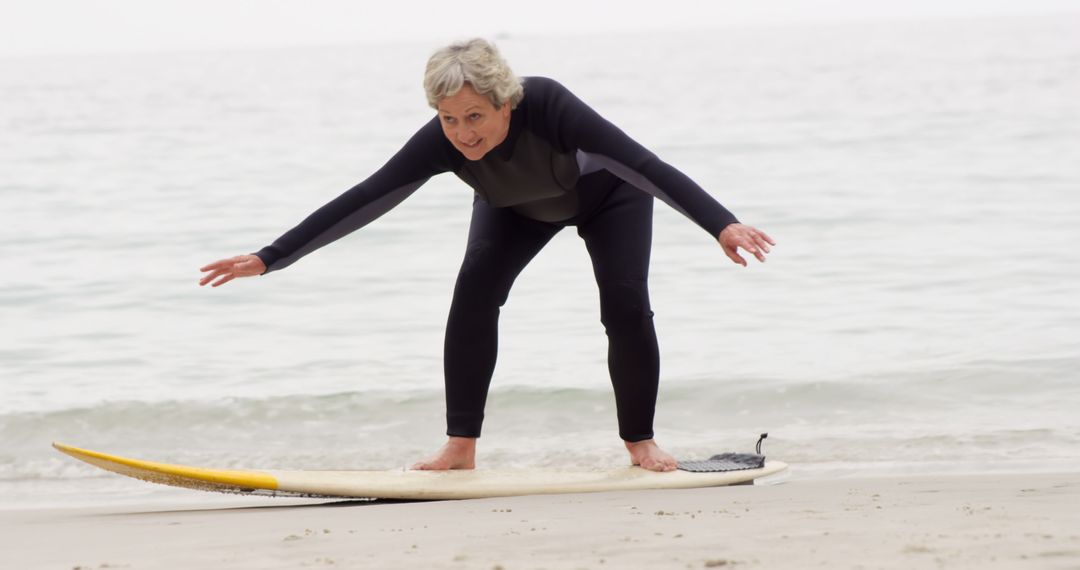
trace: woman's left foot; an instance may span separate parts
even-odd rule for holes
[[[663,472],[676,470],[678,463],[674,457],[661,449],[659,447],[653,439],[634,442],[624,442],[630,454],[631,458],[632,464],[640,466],[645,469]]]

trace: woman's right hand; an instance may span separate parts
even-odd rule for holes
[[[212,282],[212,287],[218,287],[238,277],[246,277],[260,275],[265,272],[267,268],[261,259],[254,255],[242,255],[220,260],[202,267],[200,271],[209,273],[200,280],[199,285],[204,286]]]

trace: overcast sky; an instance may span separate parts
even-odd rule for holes
[[[499,34],[546,34],[618,31],[699,29],[844,21],[971,17],[1080,11],[1078,0],[547,0],[521,1],[347,0],[0,0],[0,55],[176,50],[333,44],[384,41],[392,39],[440,41]]]

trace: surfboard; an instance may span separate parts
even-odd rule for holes
[[[299,497],[435,500],[484,498],[527,495],[665,489],[684,489],[744,484],[786,469],[787,464],[777,461],[766,461],[761,468],[709,473],[680,471],[658,473],[637,467],[625,467],[605,470],[583,471],[535,470],[493,470],[417,471],[404,469],[384,470],[232,470],[195,467],[134,459],[53,443],[54,449],[105,470],[150,482],[199,490],[242,494]]]

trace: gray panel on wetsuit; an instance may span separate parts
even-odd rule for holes
[[[578,214],[579,198],[575,188],[579,178],[578,162],[575,154],[558,152],[551,144],[525,129],[515,141],[512,156],[508,159],[493,151],[478,161],[467,162],[455,173],[476,191],[481,198],[494,207],[510,207],[519,214],[538,221],[555,222],[567,220]]]

